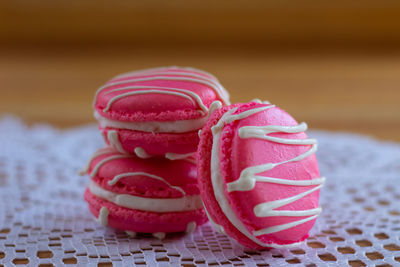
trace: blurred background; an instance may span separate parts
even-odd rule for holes
[[[29,123],[44,122],[63,128],[93,122],[91,102],[96,89],[114,75],[136,69],[168,65],[191,66],[206,70],[216,75],[231,94],[231,102],[248,101],[254,98],[266,99],[285,109],[299,121],[306,121],[311,128],[362,133],[389,140],[400,140],[400,2],[380,0],[372,1],[244,1],[233,0],[227,1],[163,1],[159,0],[141,1],[97,1],[93,0],[71,1],[0,1],[0,115],[15,114]]]

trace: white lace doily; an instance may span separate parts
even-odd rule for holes
[[[83,266],[129,266],[135,265],[162,266],[212,266],[216,265],[253,266],[285,266],[289,265],[314,266],[332,265],[337,266],[400,266],[400,144],[381,142],[366,137],[355,135],[310,131],[311,136],[318,138],[320,144],[318,154],[321,172],[327,177],[327,182],[321,193],[321,204],[324,209],[311,233],[311,237],[300,247],[292,249],[276,249],[261,252],[248,250],[226,236],[215,232],[209,223],[199,228],[191,235],[174,235],[162,241],[148,237],[130,238],[123,232],[100,226],[89,212],[82,196],[89,177],[79,177],[77,172],[96,149],[104,145],[95,125],[63,131],[44,125],[28,127],[15,118],[7,117],[0,121],[0,265],[27,264],[34,266],[62,266],[66,264],[77,264]]]

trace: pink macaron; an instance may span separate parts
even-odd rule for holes
[[[208,220],[202,205],[197,182],[197,169],[193,158],[171,161],[164,158],[141,159],[133,155],[121,154],[117,152],[112,148],[108,147],[96,152],[83,172],[87,173],[91,178],[84,196],[89,205],[90,210],[102,225],[127,231],[130,235],[134,235],[138,232],[143,233],[152,233],[159,238],[163,238],[166,233],[177,232],[190,232]]]
[[[283,110],[273,105],[259,101],[244,104],[239,104],[223,107],[212,114],[201,133],[198,151],[199,160],[198,167],[200,192],[209,218],[218,230],[224,232],[246,247],[257,249],[289,247],[297,245],[308,237],[308,234],[321,210],[319,206],[319,191],[324,182],[325,178],[320,176],[317,160],[315,154],[317,147],[317,140],[308,138],[304,131],[308,128],[305,123],[299,123]]]
[[[212,102],[223,105],[229,104],[229,96],[227,92],[214,76],[206,72],[191,68],[171,67],[163,67],[132,72],[116,76],[97,90],[94,101],[95,117],[99,123],[99,127],[107,143],[112,146],[121,153],[135,154],[139,157],[144,158],[155,156],[164,156],[171,159],[183,158],[188,154],[195,152],[199,143],[198,130],[204,127]]]

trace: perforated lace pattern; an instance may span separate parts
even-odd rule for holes
[[[92,153],[104,143],[94,125],[63,131],[45,125],[28,127],[15,118],[3,118],[0,122],[0,264],[7,266],[22,264],[49,266],[76,264],[87,266],[130,266],[135,265],[164,266],[202,266],[222,265],[247,266],[285,266],[290,265],[313,266],[336,265],[343,266],[400,266],[400,144],[382,142],[356,135],[310,131],[310,135],[319,139],[320,144],[318,154],[321,171],[328,179],[321,193],[321,204],[324,210],[312,231],[309,240],[299,247],[290,249],[275,249],[268,251],[250,251],[226,236],[215,232],[209,222],[190,235],[177,234],[169,236],[162,241],[146,236],[131,238],[123,232],[103,227],[96,223],[83,199],[83,192],[89,177],[81,177],[76,174]]]

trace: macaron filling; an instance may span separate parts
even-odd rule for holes
[[[90,180],[88,187],[91,193],[96,196],[100,198],[108,201],[115,204],[126,208],[139,210],[146,211],[163,213],[170,212],[176,212],[191,211],[203,208],[202,201],[199,195],[186,195],[182,197],[178,198],[145,198],[143,197],[125,194],[118,194],[104,189],[99,186],[94,182]]]
[[[158,121],[136,122],[126,122],[115,120],[110,119],[102,116],[95,110],[94,116],[97,120],[102,128],[111,128],[131,130],[138,131],[146,132],[163,133],[182,133],[195,131],[201,129],[204,125],[207,120],[207,117],[203,117],[196,119],[185,120],[167,121]]]

